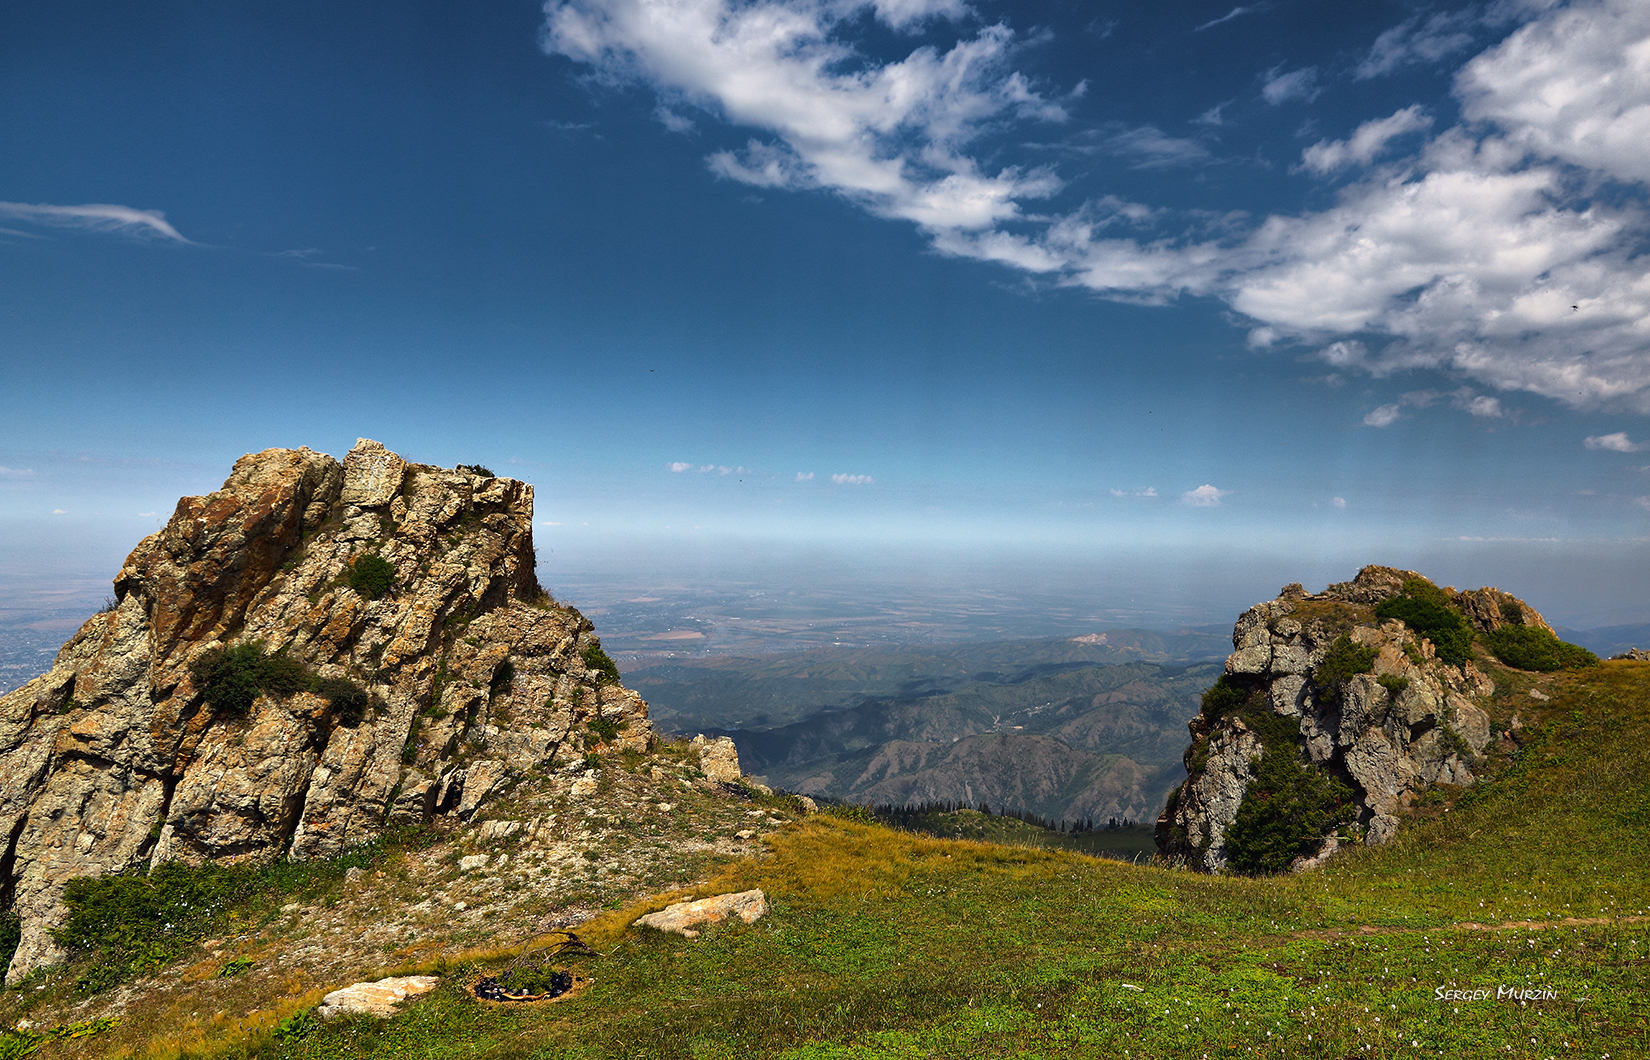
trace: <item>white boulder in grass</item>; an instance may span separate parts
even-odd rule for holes
[[[392,1017],[401,1001],[432,991],[439,983],[441,978],[434,976],[409,976],[388,978],[372,982],[362,982],[327,993],[316,1012],[321,1018],[329,1018],[346,1014],[364,1014],[384,1018]]]
[[[758,888],[748,891],[721,895],[709,898],[675,903],[660,911],[645,915],[634,921],[632,926],[645,926],[694,938],[699,935],[697,925],[721,923],[733,915],[748,924],[765,915],[768,909],[764,892]]]

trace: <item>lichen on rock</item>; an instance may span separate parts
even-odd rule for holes
[[[1155,828],[1159,849],[1168,859],[1207,873],[1254,866],[1233,865],[1227,846],[1245,800],[1260,796],[1250,788],[1264,755],[1278,753],[1322,774],[1318,807],[1292,808],[1300,820],[1343,820],[1350,826],[1338,839],[1338,827],[1292,837],[1294,868],[1311,867],[1351,837],[1376,845],[1395,835],[1405,806],[1434,783],[1465,785],[1474,782],[1473,764],[1490,740],[1489,717],[1477,702],[1493,693],[1495,684],[1468,659],[1455,666],[1440,659],[1432,642],[1397,619],[1379,620],[1376,608],[1422,583],[1429,593],[1440,594],[1474,632],[1489,633],[1507,624],[1551,630],[1531,606],[1498,589],[1436,590],[1418,573],[1370,565],[1351,582],[1331,584],[1323,593],[1309,594],[1298,584],[1286,586],[1276,599],[1256,605],[1237,620],[1222,682],[1205,697],[1203,713],[1189,724],[1193,741],[1185,756],[1190,779],[1172,795]],[[1332,803],[1345,789],[1352,793],[1344,815]]]
[[[62,885],[74,876],[125,871],[171,860],[328,857],[376,839],[387,826],[448,814],[466,819],[525,773],[581,764],[586,754],[648,748],[653,737],[642,698],[585,663],[585,649],[596,643],[590,621],[543,592],[534,574],[533,488],[519,481],[409,462],[366,438],[342,461],[307,449],[273,449],[241,457],[221,490],[182,499],[167,526],[134,548],[115,581],[116,607],[89,620],[59,653],[51,671],[0,699],[0,826],[7,838],[4,886],[22,923],[22,940],[7,972],[8,981],[62,957],[48,930],[62,919]],[[296,662],[314,681],[291,694],[259,693],[244,714],[215,707],[197,686],[193,664],[212,651],[247,644]],[[385,592],[351,588],[351,566],[368,555],[394,568]],[[366,707],[338,708],[343,680],[365,692]],[[588,740],[591,722],[612,739]]]

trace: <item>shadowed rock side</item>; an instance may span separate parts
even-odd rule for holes
[[[1424,578],[1414,572],[1370,565],[1351,582],[1332,584],[1321,594],[1308,594],[1297,584],[1285,587],[1277,599],[1253,607],[1236,622],[1224,680],[1246,699],[1249,720],[1239,711],[1211,717],[1209,709],[1189,724],[1193,741],[1185,756],[1190,779],[1171,795],[1156,827],[1157,844],[1165,855],[1199,870],[1215,872],[1228,868],[1227,837],[1266,747],[1253,710],[1296,721],[1298,730],[1296,750],[1309,764],[1351,788],[1355,823],[1365,842],[1379,845],[1395,834],[1400,809],[1435,782],[1466,785],[1474,781],[1471,765],[1490,739],[1489,716],[1472,701],[1493,693],[1494,683],[1468,660],[1457,667],[1439,660],[1433,644],[1397,620],[1377,621],[1374,606],[1403,593],[1406,580]],[[1495,588],[1466,592],[1447,589],[1443,592],[1476,631],[1487,633],[1509,624],[1551,630],[1543,618],[1524,602]],[[1331,687],[1319,670],[1341,635],[1373,655],[1369,669]],[[1298,859],[1295,868],[1305,867],[1334,852],[1336,840],[1327,837],[1314,857]]]
[[[0,700],[0,827],[9,840],[0,868],[0,886],[22,923],[22,941],[7,972],[8,982],[61,957],[47,930],[62,919],[62,886],[73,876],[118,872],[171,859],[325,857],[376,838],[390,823],[417,823],[439,813],[466,816],[523,772],[581,765],[586,748],[648,747],[651,731],[642,699],[584,662],[583,652],[595,642],[590,622],[541,591],[534,574],[532,486],[511,479],[408,463],[376,442],[361,440],[343,462],[307,449],[274,449],[242,457],[218,493],[182,499],[166,527],[137,545],[115,581],[116,606],[90,619],[58,654],[53,669]],[[338,708],[326,689],[257,697],[243,716],[206,703],[190,665],[214,649],[251,642],[301,663],[318,677],[352,681],[370,697],[366,707]],[[390,589],[375,596],[347,585],[352,563],[371,554],[393,567]]]

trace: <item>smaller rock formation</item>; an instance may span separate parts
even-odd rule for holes
[[[387,978],[371,982],[362,982],[327,993],[316,1012],[322,1019],[348,1014],[361,1014],[384,1018],[394,1016],[401,1002],[431,991],[439,985],[441,978],[433,976],[408,976]]]
[[[645,915],[633,922],[632,926],[642,926],[695,938],[699,935],[698,925],[720,923],[735,915],[745,923],[752,923],[766,914],[768,908],[764,892],[758,888],[748,891],[721,895],[709,898],[679,902],[667,906],[664,910]]]
[[[736,745],[731,738],[721,737],[711,740],[701,734],[694,737],[690,744],[690,750],[698,751],[701,770],[708,779],[723,783],[740,783],[743,775],[740,767]]]
[[[1441,659],[1434,644],[1397,619],[1378,620],[1374,608],[1420,583],[1435,594],[1430,582],[1415,572],[1370,565],[1351,582],[1332,584],[1323,593],[1309,594],[1297,583],[1284,587],[1277,599],[1251,607],[1237,622],[1222,682],[1205,697],[1203,714],[1189,723],[1193,742],[1184,756],[1190,778],[1172,794],[1155,828],[1158,847],[1171,860],[1213,873],[1228,868],[1228,833],[1238,819],[1269,750],[1281,755],[1276,768],[1304,767],[1294,773],[1354,835],[1373,845],[1388,841],[1398,828],[1400,810],[1434,783],[1472,784],[1473,764],[1490,739],[1489,717],[1474,701],[1493,693],[1494,683],[1467,658],[1454,665]],[[1496,588],[1466,592],[1446,588],[1440,595],[1475,630],[1486,634],[1509,624],[1552,630],[1527,603]],[[1299,852],[1295,867],[1310,867],[1336,848],[1332,827]]]

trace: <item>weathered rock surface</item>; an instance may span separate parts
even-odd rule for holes
[[[1262,693],[1272,712],[1298,721],[1300,751],[1306,760],[1347,784],[1353,790],[1364,841],[1375,845],[1389,840],[1398,828],[1400,810],[1435,782],[1463,785],[1473,782],[1472,762],[1490,740],[1489,717],[1474,701],[1494,692],[1494,683],[1469,661],[1459,667],[1437,660],[1432,643],[1395,620],[1377,622],[1373,605],[1401,593],[1405,581],[1422,575],[1373,565],[1362,570],[1352,582],[1331,584],[1322,594],[1307,594],[1298,583],[1285,587],[1277,599],[1251,607],[1236,623],[1225,674],[1242,689]],[[1192,743],[1185,756],[1190,779],[1172,795],[1155,828],[1162,853],[1201,871],[1218,872],[1227,867],[1225,833],[1232,824],[1263,751],[1262,742],[1240,716],[1210,719],[1201,715],[1190,723]],[[1477,631],[1488,632],[1511,623],[1551,629],[1533,608],[1502,590],[1487,588],[1466,592],[1444,590]],[[1375,652],[1373,672],[1352,676],[1335,697],[1317,684],[1317,671],[1334,642],[1342,635]],[[1335,849],[1332,840],[1301,864],[1308,867]]]
[[[733,915],[748,924],[764,916],[768,910],[764,892],[758,888],[748,891],[671,904],[663,910],[642,916],[633,922],[633,926],[644,926],[693,938],[699,936],[698,925],[721,923]]]
[[[362,1014],[385,1018],[394,1016],[401,1001],[430,992],[440,984],[440,978],[433,976],[408,976],[387,978],[371,982],[361,982],[328,993],[316,1010],[317,1015],[324,1019],[347,1014]]]
[[[650,746],[651,730],[642,698],[585,665],[582,652],[596,641],[589,621],[544,594],[534,576],[533,487],[515,480],[409,463],[377,443],[362,439],[343,462],[309,450],[269,450],[243,457],[218,493],[181,499],[167,527],[137,545],[115,581],[115,607],[93,618],[62,648],[51,671],[0,699],[0,829],[9,844],[0,863],[0,884],[22,922],[22,941],[6,975],[9,981],[61,957],[47,930],[62,919],[62,885],[73,876],[116,872],[177,858],[186,860],[329,856],[378,837],[385,826],[449,813],[465,818],[528,771],[576,766],[586,753]],[[371,706],[358,718],[311,692],[259,697],[240,718],[211,706],[194,684],[189,666],[212,649],[249,642],[285,653],[322,677],[351,680],[371,695]],[[392,589],[374,599],[347,586],[350,565],[370,553],[394,566]]]
[[[690,743],[690,748],[697,751],[700,756],[701,770],[708,779],[724,783],[740,783],[742,776],[736,745],[730,737],[708,739],[700,733]]]

